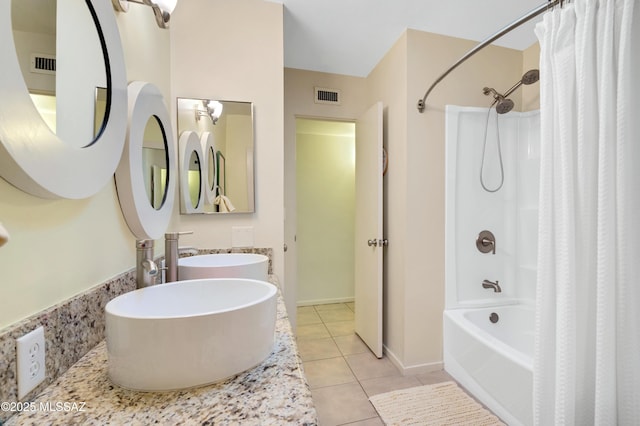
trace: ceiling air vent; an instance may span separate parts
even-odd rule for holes
[[[55,74],[56,70],[56,59],[54,55],[44,54],[37,53],[39,54],[31,54],[31,72],[35,73],[48,74]]]
[[[315,87],[314,90],[315,94],[314,101],[316,103],[323,104],[327,104],[340,105],[341,101],[340,97],[341,95],[341,91],[336,89],[329,89],[325,88]]]

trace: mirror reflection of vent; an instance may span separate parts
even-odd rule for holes
[[[55,55],[43,54],[37,53],[39,54],[31,54],[31,64],[30,71],[34,73],[47,74],[55,74],[56,70],[56,59]]]
[[[315,87],[314,90],[315,94],[314,101],[316,103],[322,104],[326,104],[341,105],[341,91],[337,89],[329,89],[325,88]]]

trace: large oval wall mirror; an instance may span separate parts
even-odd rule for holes
[[[155,210],[160,210],[166,199],[169,175],[168,174],[167,142],[164,128],[158,116],[154,115],[149,117],[144,131],[142,151],[142,160],[143,180],[145,184],[145,191],[150,204]]]
[[[165,233],[171,218],[175,196],[176,175],[174,139],[168,111],[161,93],[157,87],[150,83],[136,81],[129,84],[129,129],[123,154],[115,174],[117,192],[122,211],[128,226],[137,239],[159,239]]]
[[[177,98],[177,118],[178,134],[182,135],[185,131],[194,132],[202,138],[202,154],[207,157],[202,160],[202,176],[205,195],[203,209],[196,212],[211,213],[246,213],[255,211],[254,192],[254,144],[253,105],[249,102],[226,101],[192,98]],[[180,180],[189,179],[188,175],[181,173]],[[207,145],[205,139],[213,141]],[[181,213],[194,213],[184,211]]]
[[[96,107],[96,90],[107,86],[106,68],[98,30],[93,21],[90,8],[78,0],[11,0],[11,17],[15,48],[23,78],[34,103],[44,120],[54,133],[68,143],[83,146],[90,145],[103,128],[105,109]],[[68,120],[71,115],[74,119]]]
[[[34,195],[49,198],[85,198],[95,194],[109,182],[120,159],[126,130],[126,76],[121,41],[110,1],[94,0],[6,0],[0,3],[0,94],[0,175],[15,186]],[[98,99],[98,91],[103,88],[104,99]]]

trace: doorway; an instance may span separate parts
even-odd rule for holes
[[[355,173],[355,122],[296,118],[296,213],[297,217],[296,236],[297,258],[297,305],[301,306],[348,302],[354,301]]]

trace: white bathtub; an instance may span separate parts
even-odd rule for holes
[[[525,305],[510,305],[504,306],[470,309],[449,309],[444,311],[444,358],[445,370],[478,399],[509,425],[529,425],[533,423],[532,402],[532,373],[534,309]],[[489,316],[495,312],[499,317],[498,322],[492,323]]]

